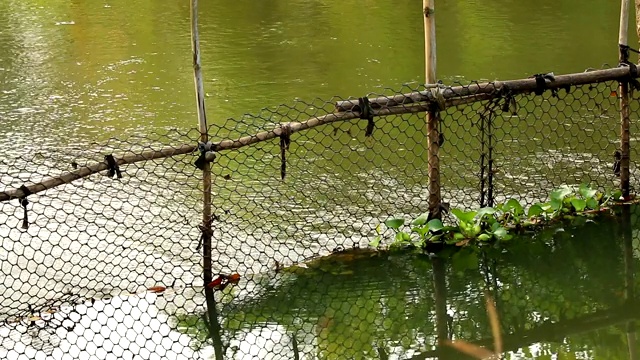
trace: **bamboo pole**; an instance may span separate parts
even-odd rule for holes
[[[208,142],[208,131],[204,101],[204,91],[201,64],[197,18],[198,16],[198,0],[191,0],[191,32],[193,59],[194,78],[196,97],[200,136],[200,140],[203,144]],[[212,281],[211,259],[211,178],[210,163],[206,160],[203,169],[203,217],[202,221],[203,231],[204,280],[206,285]]]
[[[38,183],[32,184],[26,186],[30,193],[34,194],[87,177],[108,169],[107,162],[100,162],[90,165],[81,167],[75,170],[67,172],[55,177],[48,178]],[[181,145],[176,147],[171,146],[158,150],[148,150],[138,154],[127,154],[120,158],[115,159],[119,165],[131,164],[143,161],[148,161],[175,156],[191,153],[195,151],[198,147],[191,145]],[[24,192],[18,188],[13,188],[0,192],[0,202],[18,198],[25,196]]]
[[[218,360],[223,360],[223,348],[220,336],[220,327],[215,299],[213,289],[206,285],[213,281],[212,272],[212,227],[211,204],[211,169],[209,160],[205,158],[203,166],[203,208],[201,229],[202,233],[203,257],[203,271],[204,289],[207,306],[208,320],[210,331],[210,337],[213,342],[215,357]],[[198,0],[190,0],[191,34],[193,58],[194,79],[200,137],[200,142],[205,145],[208,141],[208,130],[204,100],[204,91],[200,52],[198,28]]]
[[[26,186],[30,193],[34,194],[93,175],[109,168],[106,162],[98,162],[63,174],[55,177],[48,178],[39,183],[31,184]],[[235,139],[227,139],[213,143],[212,147],[218,152],[234,150],[261,142],[279,138],[283,131],[283,127],[286,123],[277,125],[273,130],[264,131]],[[192,153],[196,151],[198,147],[191,145],[183,145],[176,147],[172,146],[157,150],[150,150],[137,154],[126,154],[116,160],[119,166]],[[359,113],[347,112],[341,112],[314,117],[302,122],[287,123],[291,127],[290,133],[298,132],[340,121],[359,120]],[[428,110],[428,104],[411,104],[413,105],[387,108],[372,111],[374,116],[382,117],[393,115],[411,113],[422,113]],[[19,188],[12,188],[0,192],[0,202],[23,197],[25,193]],[[454,99],[447,102],[453,106],[478,101],[477,97]]]
[[[635,0],[635,13],[636,29],[636,33],[638,37],[639,43],[640,46],[640,0]]]
[[[629,0],[621,0],[620,26],[619,29],[619,43],[623,45],[628,45],[628,41],[629,19],[629,13],[630,7]]]
[[[479,123],[480,131],[480,180],[480,208],[487,206],[485,201],[486,197],[485,185],[486,183],[486,163],[485,161],[487,156],[486,151],[486,144],[485,127],[486,118],[483,114],[480,118],[480,125]]]
[[[488,185],[487,194],[487,206],[492,207],[494,206],[494,161],[495,161],[493,153],[494,149],[493,120],[494,114],[489,112],[487,120],[487,127],[486,131],[488,150],[488,155],[487,164],[488,162],[487,175],[488,179],[487,181]]]
[[[423,0],[424,27],[425,45],[425,66],[426,84],[436,84],[436,44],[435,31],[434,4],[435,0]]]
[[[442,92],[445,102],[445,108],[489,100],[499,96],[501,89],[507,87],[512,95],[531,93],[536,89],[535,79],[522,79],[516,80],[445,88]],[[430,92],[415,92],[391,97],[382,97],[371,99],[373,116],[380,117],[403,114],[422,113],[429,110],[430,104],[437,101]],[[555,81],[547,84],[547,89],[559,89],[571,86],[599,83],[609,81],[619,81],[630,76],[636,79],[639,75],[628,67],[619,67],[615,68],[556,76]],[[358,101],[349,100],[336,103],[337,112],[310,118],[304,121],[290,123],[291,133],[298,132],[340,121],[359,120],[360,114],[355,107]],[[99,162],[46,179],[40,182],[27,185],[30,193],[34,194],[93,175],[109,168],[106,162]],[[120,166],[192,153],[197,150],[197,146],[186,144],[177,146],[168,146],[158,150],[148,150],[138,154],[126,153],[115,159]],[[282,123],[273,129],[234,139],[226,139],[213,143],[213,148],[218,152],[233,150],[278,138],[282,133]],[[0,202],[23,197],[25,193],[17,187],[0,191]]]
[[[512,95],[533,93],[537,87],[535,78],[489,82],[443,88],[440,93],[444,99],[449,99],[482,94],[493,94],[498,97],[501,91],[506,88]],[[546,89],[560,89],[572,86],[601,83],[602,82],[620,80],[630,76],[635,78],[639,75],[627,67],[617,67],[608,69],[590,71],[556,76],[553,82],[547,80]],[[383,96],[369,99],[370,105],[374,109],[424,102],[436,102],[431,90],[389,96]],[[358,106],[358,99],[337,101],[335,106],[337,111],[351,111]]]
[[[621,130],[621,143],[620,150],[621,154],[620,167],[620,188],[625,199],[629,197],[630,185],[629,186],[630,146],[630,125],[629,110],[628,87],[629,86],[628,79],[622,79],[619,86],[620,100]],[[619,60],[621,64],[629,61],[628,57],[629,51],[624,49],[628,44],[628,29],[629,7],[629,0],[621,0],[621,10],[619,36]]]
[[[433,106],[427,113],[427,130],[428,152],[429,199],[429,213],[431,218],[441,218],[441,188],[440,179],[439,156],[440,139],[439,128],[439,110],[444,110]],[[436,44],[434,4],[435,0],[423,0],[424,27],[425,45],[425,70],[426,84],[436,84]]]

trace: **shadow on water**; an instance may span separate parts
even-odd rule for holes
[[[479,250],[469,247],[440,254],[436,257],[421,254],[378,252],[362,249],[338,253],[299,266],[243,280],[239,286],[216,294],[220,319],[220,337],[216,340],[227,358],[282,356],[286,358],[416,359],[461,357],[446,346],[438,346],[439,340],[460,339],[489,348],[494,345],[484,300],[485,289],[496,301],[506,358],[548,358],[552,355],[623,359],[635,353],[635,323],[640,312],[640,302],[633,296],[638,280],[634,273],[640,259],[640,207],[619,208],[617,216],[599,218],[585,224],[573,225],[557,225],[534,234],[523,235],[499,247],[488,246]],[[179,321],[178,328],[199,339],[203,348],[212,344],[198,316],[186,316]]]

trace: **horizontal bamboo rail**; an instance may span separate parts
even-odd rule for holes
[[[237,149],[261,142],[279,138],[287,126],[289,134],[302,131],[335,122],[359,119],[361,115],[358,99],[336,102],[336,112],[311,118],[305,121],[278,124],[274,129],[235,139],[226,139],[213,143],[214,150],[218,152]],[[537,87],[535,79],[517,80],[475,84],[467,86],[446,87],[439,88],[441,98],[440,103],[444,108],[488,100],[500,95],[500,89],[508,88],[511,94],[521,94],[535,91]],[[369,99],[372,109],[372,114],[377,117],[424,112],[429,111],[432,103],[439,103],[432,91],[424,91],[386,97],[381,97]],[[638,71],[632,72],[630,67],[619,67],[611,69],[599,70],[573,74],[556,76],[555,81],[546,83],[546,89],[556,89],[568,86],[581,85],[621,79],[628,77],[638,77]],[[34,194],[87,177],[108,169],[107,162],[98,162],[33,184],[25,185],[29,192]],[[158,150],[148,150],[138,154],[128,153],[116,159],[119,166],[192,153],[198,150],[196,145],[169,146]],[[25,197],[25,192],[19,188],[11,188],[0,192],[0,202]]]
[[[446,99],[483,94],[497,94],[503,89],[508,89],[513,95],[533,92],[537,89],[536,78],[490,82],[459,86],[440,88],[441,96]],[[638,77],[638,71],[632,71],[630,67],[624,66],[614,68],[555,76],[555,81],[547,81],[545,89],[559,89],[564,87],[571,86],[591,84],[614,80],[619,80],[630,76],[634,78]],[[427,90],[418,92],[373,98],[368,99],[373,109],[389,107],[414,103],[428,102],[432,103],[437,101],[432,91]],[[351,111],[359,105],[357,98],[352,100],[338,101],[335,106],[337,111]]]
[[[106,162],[98,162],[63,174],[58,176],[49,178],[37,183],[26,186],[30,193],[34,194],[40,192],[95,174],[108,169],[109,167]],[[147,161],[195,152],[198,146],[188,145],[181,145],[176,147],[167,147],[160,150],[148,150],[138,154],[129,154],[117,159],[118,165],[130,164],[142,161]],[[24,197],[25,193],[20,188],[15,188],[0,192],[0,201],[6,201],[11,199]]]
[[[280,123],[275,129],[236,139],[226,139],[219,142],[213,143],[213,148],[218,152],[237,149],[261,142],[279,138],[282,134],[285,126],[289,126],[289,134],[340,121],[359,119],[360,113],[349,111],[314,117],[302,122]],[[39,183],[31,184],[26,186],[32,195],[79,179],[84,178],[108,169],[107,162],[100,162],[68,172],[56,177],[49,178]],[[183,145],[176,147],[167,147],[160,150],[149,150],[139,154],[128,154],[116,159],[119,166],[191,153],[198,150],[197,146],[191,145]],[[402,114],[426,112],[430,105],[414,103],[407,106],[400,106],[374,110],[373,115],[379,117]],[[24,197],[25,193],[18,187],[0,192],[0,202]],[[447,101],[448,106],[453,106],[491,98],[487,96],[471,96]]]

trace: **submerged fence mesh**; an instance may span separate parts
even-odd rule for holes
[[[605,312],[607,321],[621,323],[617,312],[630,310],[591,291],[584,278],[597,276],[597,265],[585,263],[578,267],[553,269],[547,278],[540,262],[524,263],[516,245],[505,258],[462,251],[439,263],[421,255],[380,253],[369,247],[378,225],[391,216],[413,217],[428,209],[429,189],[425,110],[434,108],[415,101],[415,94],[431,94],[443,104],[442,93],[479,87],[478,83],[454,87],[404,88],[349,101],[359,106],[343,112],[335,109],[342,99],[302,101],[214,124],[208,134],[218,146],[213,164],[213,235],[214,299],[205,298],[201,251],[202,173],[196,167],[198,131],[114,140],[91,149],[56,149],[0,159],[0,181],[5,199],[0,205],[0,280],[0,358],[271,358],[275,359],[392,358],[430,358],[444,355],[436,351],[438,337],[486,341],[490,336],[482,289],[493,288],[504,334],[514,334],[513,351],[531,344],[515,338],[557,322],[558,334],[564,334],[563,320],[576,327],[588,322],[592,313]],[[617,75],[606,81],[523,94],[500,83],[482,84],[483,92],[469,94],[463,104],[448,103],[441,113],[440,166],[443,200],[453,207],[476,207],[515,198],[528,204],[545,199],[549,191],[561,185],[586,183],[599,188],[617,188],[616,157],[621,132]],[[52,188],[23,197],[28,188],[16,189],[62,176],[76,179]],[[622,273],[623,246],[612,246],[602,264]],[[585,285],[571,294],[561,294],[569,304],[544,303],[581,280]],[[569,245],[554,252],[543,244],[533,249],[542,258],[576,250]],[[631,134],[637,134],[638,104],[632,91]],[[97,165],[103,163],[102,170],[85,177],[68,174]],[[636,150],[632,145],[631,186],[637,188]],[[139,158],[116,169],[104,158],[112,154],[116,160]],[[531,279],[532,289],[509,286],[523,279]],[[412,92],[411,102],[397,104],[395,97]],[[542,290],[546,292],[523,302],[523,295]],[[441,317],[443,287],[445,294],[445,317]],[[387,105],[373,102],[375,98],[388,99]],[[616,295],[625,286],[617,280]],[[620,231],[614,223],[608,231]]]

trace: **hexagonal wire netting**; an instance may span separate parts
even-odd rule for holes
[[[375,117],[362,116],[359,106],[343,112],[336,111],[336,99],[297,103],[226,121],[211,128],[211,140],[220,146],[226,138],[234,149],[218,149],[213,169],[213,246],[214,298],[205,297],[199,225],[202,221],[202,172],[195,167],[198,131],[116,140],[92,149],[59,149],[55,155],[34,152],[27,158],[1,159],[3,194],[25,185],[36,184],[50,178],[66,177],[74,181],[26,196],[27,203],[15,198],[1,203],[0,357],[15,358],[360,358],[416,357],[435,348],[437,300],[436,264],[418,257],[383,257],[368,246],[379,224],[391,216],[414,216],[428,209],[429,184],[424,106],[415,101],[390,105],[395,95],[433,89],[404,88],[385,96],[390,102],[371,109]],[[617,186],[613,154],[619,143],[620,120],[616,80],[533,94],[507,94],[491,99],[479,96],[441,112],[443,141],[440,157],[443,200],[456,207],[472,207],[514,197],[528,204],[545,198],[555,186],[585,182],[602,189]],[[109,153],[120,159],[121,178],[107,169],[81,178],[77,173],[104,162]],[[449,336],[486,335],[486,328],[473,335],[458,315],[449,326]],[[455,272],[450,272],[449,286],[461,286]],[[413,327],[399,320],[411,317],[421,322]],[[632,119],[637,119],[638,103],[632,99]],[[122,163],[128,155],[138,155],[136,162]],[[144,162],[149,153],[165,154]],[[637,170],[632,162],[631,173],[635,185]],[[484,84],[485,88],[500,88],[495,84]]]

